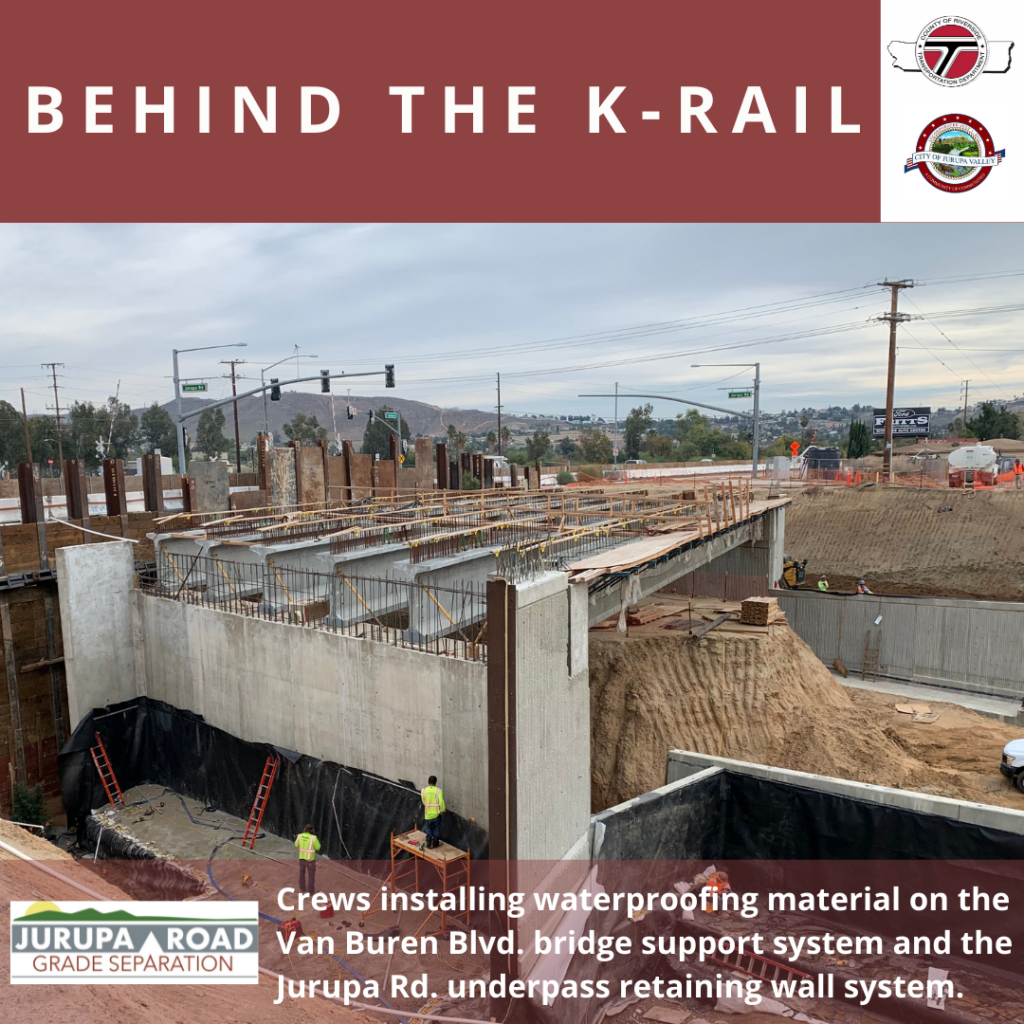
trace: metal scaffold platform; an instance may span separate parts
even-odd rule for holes
[[[426,849],[426,834],[417,828],[406,833],[390,836],[390,873],[378,892],[373,909],[364,914],[361,921],[385,909],[381,898],[390,893],[409,893],[433,890],[439,904],[445,894],[455,894],[461,886],[468,892],[471,878],[471,857],[469,851],[461,850],[442,841],[437,848]],[[446,935],[451,924],[457,922],[468,932],[470,912],[467,904],[466,909],[455,910],[439,909],[431,911],[414,934]],[[439,919],[438,927],[432,932],[425,931],[435,918]]]

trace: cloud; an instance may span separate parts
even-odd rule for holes
[[[320,358],[303,366],[358,372],[396,363],[400,395],[445,406],[492,407],[494,374],[501,371],[503,401],[511,412],[611,412],[611,401],[576,398],[583,391],[652,390],[719,404],[730,369],[691,369],[691,363],[761,361],[764,408],[882,402],[888,329],[869,319],[888,308],[888,293],[872,286],[887,274],[936,281],[909,291],[900,308],[913,313],[1016,302],[1024,278],[941,282],[949,277],[1023,269],[1020,225],[220,225],[0,225],[0,366],[4,366],[0,397],[17,404],[19,387],[25,385],[33,411],[48,403],[42,361],[63,361],[63,399],[103,400],[121,382],[121,397],[137,405],[171,398],[171,349],[245,341],[248,348],[182,355],[182,376],[206,378],[217,397],[229,393],[220,359],[243,355],[242,373],[258,379],[258,368],[299,349]],[[972,379],[972,395],[1005,400],[1024,390],[1021,312],[910,323],[901,333],[896,399],[907,404],[956,405],[961,379]],[[355,394],[380,393],[379,378],[353,381]],[[790,303],[769,314],[749,307]],[[664,402],[657,412],[670,415],[680,407]]]

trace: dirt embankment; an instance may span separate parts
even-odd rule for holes
[[[786,551],[794,557],[807,560],[807,582],[811,587],[822,572],[828,575],[832,589],[854,590],[857,580],[863,577],[874,592],[902,595],[926,595],[989,600],[1024,601],[1024,492],[917,489],[901,487],[809,487],[795,492],[786,513]]]
[[[590,672],[592,747],[592,809],[600,810],[664,784],[668,749],[674,748],[893,787],[1024,808],[1024,798],[997,772],[1001,748],[1020,731],[951,705],[932,705],[941,714],[933,723],[914,723],[894,710],[899,698],[845,689],[786,624],[759,635],[714,632],[695,642],[684,635],[590,634]]]

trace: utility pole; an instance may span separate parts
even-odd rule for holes
[[[27,457],[27,461],[31,466],[32,462],[31,436],[29,422],[27,414],[24,388],[21,388],[21,399],[23,415],[23,419]]]
[[[61,476],[63,473],[63,453],[62,444],[61,413],[59,403],[59,397],[56,370],[57,366],[64,367],[64,363],[42,363],[42,369],[50,368],[52,374],[53,388],[55,400],[56,425],[58,448],[58,456]]]
[[[240,439],[237,401],[233,401],[234,428],[236,448],[236,473],[241,473],[240,462]],[[231,371],[232,397],[236,396],[236,372],[235,368],[237,364],[245,363],[245,360],[222,360],[220,363],[230,365]]]
[[[968,436],[967,418],[968,402],[968,393],[970,380],[964,380],[962,382],[964,393],[964,400],[962,426],[963,432],[961,436],[965,438]]]
[[[613,464],[617,466],[618,442],[618,417],[617,413],[618,405],[618,395],[619,383],[615,382],[614,426],[613,429]]]
[[[500,373],[496,373],[497,383],[497,455],[500,457],[502,453],[501,414]]]
[[[896,331],[898,323],[911,319],[910,315],[898,313],[898,296],[901,289],[915,286],[911,279],[902,279],[898,281],[885,281],[878,283],[880,287],[889,288],[891,292],[891,304],[890,313],[881,315],[878,319],[889,323],[889,344],[886,401],[886,412],[883,461],[883,478],[891,483],[892,477],[893,434],[894,391],[896,358]]]

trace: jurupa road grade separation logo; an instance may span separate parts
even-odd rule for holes
[[[949,87],[963,86],[975,80],[981,73],[1003,73],[1009,70],[1013,43],[1009,41],[988,41],[976,23],[960,16],[947,16],[934,19],[923,28],[914,42],[893,41],[887,46],[895,67],[904,71],[922,73],[927,80],[939,85]]]
[[[98,903],[11,902],[11,984],[256,984],[258,980],[258,904],[254,902],[196,903],[164,902],[110,902]]]
[[[918,169],[929,184],[945,192],[962,193],[976,188],[1005,157],[1005,149],[996,151],[989,132],[981,122],[961,114],[948,114],[931,122],[920,134],[915,151],[905,162],[904,173]]]

